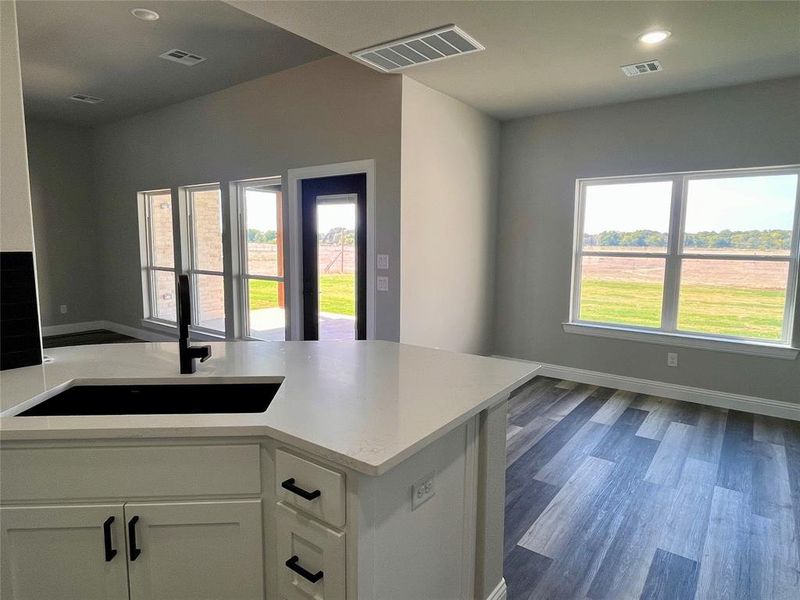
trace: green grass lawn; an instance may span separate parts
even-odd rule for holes
[[[320,279],[320,292],[321,296],[320,311],[351,316],[355,316],[355,278],[353,274],[323,274]],[[278,307],[278,282],[259,280],[250,280],[250,310]]]
[[[679,330],[713,333],[770,340],[780,339],[782,329],[785,295],[784,291],[714,286],[682,286],[678,322]],[[660,328],[661,322],[661,304],[663,288],[661,284],[602,280],[583,280],[581,291],[581,320]]]

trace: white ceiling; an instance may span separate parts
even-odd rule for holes
[[[101,0],[97,1],[53,0],[40,1],[18,0],[17,5],[23,87],[26,115],[87,125],[111,121],[212,92],[252,79],[318,59],[332,53],[326,49],[220,1],[151,1]],[[158,58],[159,54],[175,47],[208,58],[205,62],[189,67]],[[149,8],[159,13],[161,18],[154,22],[144,22],[133,17],[129,12],[134,7]],[[92,106],[66,99],[77,92],[102,98],[106,101]]]
[[[486,51],[404,70],[407,75],[501,119],[659,96],[800,74],[800,1],[725,2],[721,1],[688,2],[602,1],[579,2],[429,1],[366,1],[358,2],[225,0],[239,8],[344,55],[369,46],[447,24],[458,25],[486,46]],[[618,66],[655,58],[661,61],[665,71],[627,79]],[[655,27],[669,28],[674,34],[664,44],[649,47],[637,42],[638,34]]]

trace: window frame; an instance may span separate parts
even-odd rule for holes
[[[177,315],[175,320],[165,319],[156,315],[157,300],[156,295],[155,274],[158,272],[171,273],[175,280],[177,259],[176,252],[175,221],[175,199],[170,188],[141,191],[137,193],[139,214],[140,257],[143,297],[143,317],[145,321],[169,327],[177,327]],[[155,254],[153,245],[154,241],[153,232],[151,199],[158,195],[170,195],[170,204],[172,223],[173,267],[164,267],[156,265],[154,261]]]
[[[233,182],[236,202],[235,214],[237,219],[235,240],[237,245],[236,252],[238,259],[236,266],[238,274],[236,284],[237,294],[236,311],[239,315],[238,322],[241,338],[254,341],[265,341],[250,334],[249,311],[249,281],[252,279],[278,282],[284,284],[285,314],[284,341],[289,339],[289,328],[290,324],[288,300],[286,294],[287,265],[286,244],[286,224],[282,176],[271,176]],[[283,256],[282,275],[262,275],[249,273],[247,234],[247,218],[245,194],[247,189],[256,185],[280,187],[281,221],[280,225],[282,232]]]
[[[225,268],[226,261],[225,226],[226,213],[222,183],[208,183],[193,185],[181,186],[179,190],[181,213],[179,218],[181,234],[180,238],[182,263],[183,270],[189,277],[191,289],[191,309],[192,321],[190,325],[191,330],[214,338],[226,338],[228,334],[228,307],[227,294],[223,293],[223,304],[225,312],[222,330],[214,329],[200,325],[199,293],[198,276],[203,275],[220,277],[223,283],[223,291],[227,286],[228,273]],[[195,226],[192,196],[195,192],[212,191],[218,191],[220,202],[220,223],[221,227],[220,242],[222,253],[222,263],[220,271],[197,268],[197,246],[195,238]]]
[[[800,267],[800,165],[771,167],[677,172],[672,173],[576,179],[569,322],[563,323],[565,331],[607,337],[617,337],[662,343],[679,343],[683,340],[697,340],[702,343],[690,345],[715,349],[742,350],[746,346],[795,349],[797,340],[792,340],[797,305],[798,283],[798,271]],[[785,256],[771,256],[748,254],[685,252],[684,244],[689,182],[694,180],[775,175],[792,174],[798,177],[795,199],[792,236],[789,254]],[[677,328],[682,264],[686,259],[741,260],[789,263],[781,340],[771,340],[723,334],[714,334]],[[586,190],[589,186],[672,181],[672,191],[667,248],[665,252],[607,252],[584,250],[584,227]],[[582,260],[583,256],[663,258],[665,265],[660,328],[584,320],[580,319]]]

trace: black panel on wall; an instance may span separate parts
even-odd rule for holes
[[[0,252],[0,370],[4,370],[26,366],[41,364],[42,358],[33,256],[33,252]]]

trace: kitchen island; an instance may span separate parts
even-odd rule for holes
[[[160,598],[406,599],[503,597],[502,562],[505,402],[509,394],[535,376],[537,365],[384,342],[213,342],[212,358],[191,375],[178,375],[178,349],[175,343],[120,344],[47,350],[51,363],[0,373],[0,437],[3,597]],[[230,384],[257,382],[281,383],[266,412],[240,413],[52,416],[15,416],[72,385],[172,384],[179,391],[181,384]],[[112,387],[107,402],[115,402]]]

